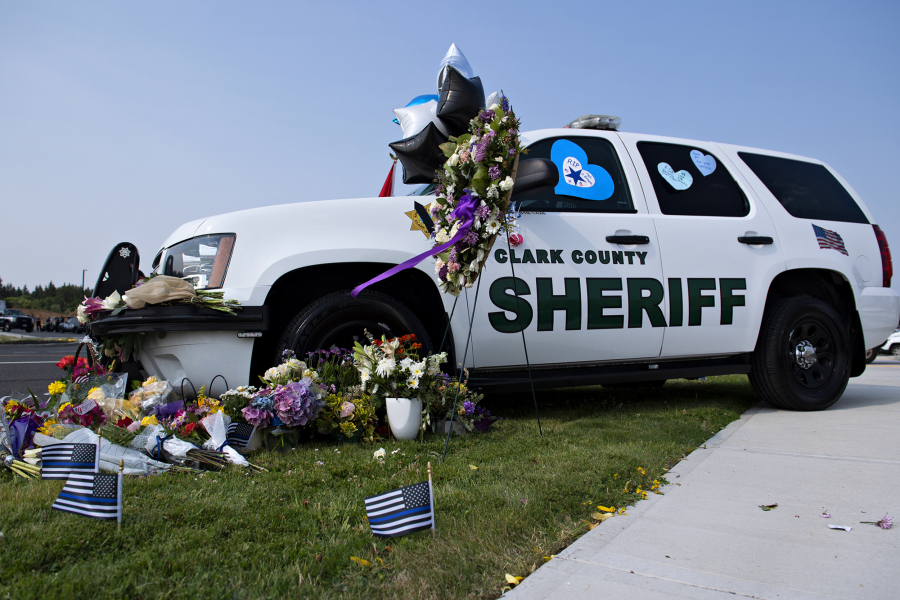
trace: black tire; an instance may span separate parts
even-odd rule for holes
[[[364,292],[354,299],[347,290],[327,295],[301,310],[286,328],[279,343],[274,360],[275,364],[281,363],[284,350],[293,350],[299,360],[305,360],[308,352],[336,347],[351,349],[355,340],[366,346],[365,329],[377,339],[384,335],[390,338],[414,333],[418,342],[423,345],[422,356],[433,351],[433,345],[426,328],[413,312],[395,298],[376,292]]]
[[[890,349],[890,355],[896,357],[900,357],[900,345],[893,345]]]
[[[654,389],[663,387],[667,380],[662,380],[613,383],[602,384],[602,387],[608,389]]]
[[[802,411],[823,410],[834,404],[842,395],[849,380],[851,365],[849,343],[844,323],[832,307],[818,299],[804,296],[778,300],[765,315],[755,350],[751,358],[750,382],[755,391],[767,402],[776,407]],[[812,348],[812,355],[805,357],[797,355],[805,343]]]
[[[877,358],[878,354],[878,348],[874,348],[866,351],[865,360],[866,364],[872,363]]]
[[[25,329],[26,333],[31,333],[33,331],[33,327],[29,328],[27,328]]]
[[[6,332],[10,332],[11,330],[11,325],[8,321],[6,322],[5,322],[3,326],[3,330]]]

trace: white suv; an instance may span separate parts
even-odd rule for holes
[[[544,165],[546,174],[514,188],[523,243],[514,247],[499,237],[478,285],[461,295],[443,346],[460,362],[471,318],[474,324],[467,364],[475,381],[484,386],[527,384],[524,337],[535,383],[541,387],[653,381],[745,372],[761,397],[774,406],[802,410],[825,409],[839,399],[849,379],[864,372],[866,349],[880,346],[898,325],[900,299],[889,287],[893,269],[885,237],[856,193],[838,174],[818,160],[730,145],[612,131],[565,128],[522,133],[525,154],[518,172],[538,173],[527,165]],[[368,288],[355,300],[348,290],[429,247],[427,206],[430,196],[313,201],[239,211],[181,225],[164,243],[152,266],[158,272],[188,278],[199,287],[218,288],[247,307],[231,321],[195,308],[128,311],[94,324],[94,332],[167,331],[166,336],[148,335],[139,358],[145,371],[174,381],[189,377],[199,385],[221,374],[232,387],[252,381],[290,347],[300,356],[316,348],[347,347],[367,329],[377,336],[415,333],[429,351],[441,344],[455,298],[439,294],[430,260]]]

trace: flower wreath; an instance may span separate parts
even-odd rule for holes
[[[463,287],[471,287],[483,268],[497,235],[502,232],[511,233],[515,222],[507,218],[509,202],[521,150],[518,133],[520,124],[504,94],[500,104],[493,104],[470,121],[468,132],[441,145],[441,149],[448,158],[436,179],[436,199],[430,209],[435,228],[433,238],[434,249],[453,242],[450,247],[443,247],[436,255],[435,269],[442,292],[458,296]]]

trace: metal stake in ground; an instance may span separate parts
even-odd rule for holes
[[[523,328],[521,332],[529,380],[533,398],[537,421],[538,423],[540,436],[542,437],[542,428],[539,415],[535,389],[532,376],[530,369],[530,363],[528,355],[526,342]],[[516,279],[512,257],[511,246],[508,232],[507,235],[507,245],[510,258],[509,262],[511,269],[513,281],[513,289],[516,299],[516,303],[517,311],[521,309],[520,300],[516,283]]]
[[[476,287],[475,298],[473,302],[473,306],[469,321],[469,328],[463,357],[461,376],[465,371],[465,366],[467,358],[468,349],[470,344],[475,313],[482,277],[479,277]],[[456,408],[461,385],[460,377],[457,382],[454,404],[444,449],[442,457],[442,463],[444,462],[449,443],[450,436],[452,432],[452,426],[456,412]]]

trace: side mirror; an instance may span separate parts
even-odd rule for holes
[[[550,159],[536,158],[520,159],[517,171],[511,200],[515,202],[549,188],[554,188],[559,182],[559,173],[556,165]]]

